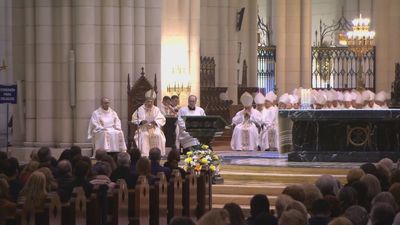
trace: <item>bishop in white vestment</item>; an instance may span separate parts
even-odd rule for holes
[[[90,121],[88,131],[88,140],[92,139],[94,150],[104,150],[108,152],[113,152],[126,151],[126,146],[123,132],[121,129],[121,122],[117,114],[114,110],[109,107],[110,101],[109,99],[104,97],[101,101],[102,106],[93,112]]]
[[[241,97],[241,101],[244,107],[244,109],[236,113],[232,120],[232,122],[235,126],[232,137],[231,142],[231,149],[236,150],[257,150],[259,139],[259,134],[257,126],[261,126],[261,113],[257,110],[252,107],[253,97],[246,91]]]
[[[149,156],[149,150],[156,147],[161,150],[161,155],[165,155],[165,145],[166,139],[162,130],[162,126],[165,124],[166,120],[164,116],[158,107],[154,106],[154,101],[156,97],[154,90],[150,90],[145,94],[146,98],[145,103],[141,106],[133,113],[132,118],[132,123],[139,125],[134,137],[137,146],[141,152],[143,156]]]
[[[272,93],[267,93],[264,100],[265,102],[265,107],[262,112],[262,116],[263,128],[260,133],[260,146],[261,150],[278,150],[279,142],[279,134],[278,113],[277,109],[273,106],[274,96],[276,96]]]

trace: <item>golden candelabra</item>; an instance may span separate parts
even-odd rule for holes
[[[172,85],[168,85],[167,88],[167,92],[173,94],[177,94],[179,97],[181,93],[184,93],[189,94],[191,91],[191,85],[188,83],[185,87],[182,82],[180,85],[179,83],[175,83],[172,87]]]
[[[368,52],[372,50],[374,46],[373,44],[375,35],[375,31],[369,31],[369,27],[370,21],[368,18],[362,18],[360,13],[360,17],[353,20],[352,22],[353,24],[352,31],[347,32],[347,44],[349,49],[356,54],[358,60],[359,66],[357,74],[357,89],[361,90],[365,88],[365,80],[363,76],[362,57]]]

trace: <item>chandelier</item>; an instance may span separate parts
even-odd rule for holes
[[[375,36],[375,32],[373,31],[369,31],[369,27],[370,21],[368,18],[362,18],[361,14],[360,13],[360,17],[355,19],[352,21],[353,25],[352,30],[347,32],[347,44],[350,50],[354,52],[358,56],[362,56],[369,51],[373,49],[373,41]]]
[[[361,90],[365,88],[365,80],[363,76],[362,59],[365,54],[373,49],[375,33],[374,31],[369,31],[370,25],[370,19],[366,18],[362,18],[360,13],[360,17],[353,20],[352,23],[353,23],[352,30],[347,32],[347,44],[350,51],[354,52],[358,59],[359,66],[357,76],[357,89]]]

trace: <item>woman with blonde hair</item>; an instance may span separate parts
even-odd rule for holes
[[[39,209],[44,207],[45,200],[47,196],[46,183],[46,177],[43,173],[39,171],[34,171],[28,179],[25,185],[21,191],[19,196],[25,198],[25,204]]]
[[[46,181],[46,188],[47,192],[56,191],[58,187],[58,183],[57,182],[53,176],[52,172],[51,171],[48,167],[42,167],[37,170],[37,171],[41,172],[45,175]]]
[[[21,172],[20,176],[19,177],[21,184],[22,185],[24,185],[28,179],[31,174],[36,170],[38,169],[40,164],[38,163],[40,162],[32,160],[27,164],[26,164]]]
[[[205,214],[198,220],[197,225],[229,225],[230,223],[230,216],[228,211],[224,209],[213,209],[211,210]]]

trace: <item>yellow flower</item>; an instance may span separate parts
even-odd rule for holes
[[[204,149],[209,149],[209,146],[207,145],[202,145],[201,148]]]
[[[216,169],[215,165],[210,165],[210,167],[209,167],[211,171],[215,171]]]
[[[190,151],[188,153],[187,151],[187,156],[190,156],[194,154],[192,153],[194,152]]]
[[[202,164],[207,164],[208,162],[209,161],[205,158],[202,158],[201,161]]]
[[[185,163],[189,163],[193,160],[191,159],[193,158],[189,157],[185,159]]]
[[[218,155],[214,155],[213,158],[214,160],[218,160],[219,159]]]
[[[197,171],[201,171],[202,166],[199,164],[195,166],[195,170]]]

